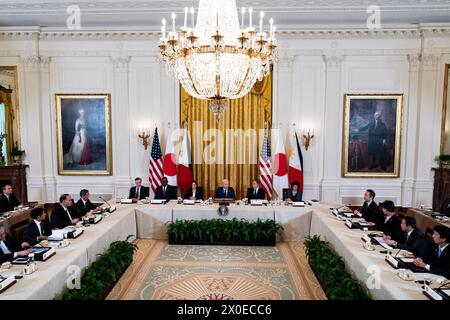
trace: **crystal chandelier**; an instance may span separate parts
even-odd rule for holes
[[[194,8],[190,9],[191,19],[190,28],[187,24],[189,10],[185,7],[184,14],[184,24],[179,33],[175,29],[175,21],[176,15],[172,12],[172,30],[166,35],[166,20],[162,19],[162,36],[159,46],[163,60],[166,64],[168,71],[178,79],[186,91],[192,96],[199,99],[208,99],[210,111],[219,116],[225,111],[228,105],[228,99],[237,99],[243,97],[250,91],[257,80],[261,81],[270,71],[270,66],[274,59],[276,52],[275,27],[271,18],[269,34],[263,31],[264,12],[260,12],[259,31],[257,33],[252,21],[253,9],[241,9],[241,23],[239,27],[238,14],[235,0],[200,0],[197,23],[194,22]],[[248,26],[245,27],[246,10],[248,14]]]

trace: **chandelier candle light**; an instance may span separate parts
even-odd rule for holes
[[[252,24],[253,8],[248,8],[249,20],[249,25],[244,27],[246,8],[241,9],[241,26],[239,26],[238,14],[235,0],[200,0],[196,25],[194,19],[194,8],[184,8],[184,23],[179,33],[175,30],[176,15],[172,12],[172,31],[166,36],[166,19],[162,20],[162,35],[159,46],[163,60],[166,64],[168,71],[178,79],[186,91],[192,96],[199,99],[209,99],[209,109],[219,117],[226,109],[228,105],[228,99],[237,99],[246,95],[251,89],[257,80],[261,81],[270,71],[270,66],[273,62],[276,52],[275,26],[273,24],[273,19],[270,19],[270,27],[268,36],[263,30],[264,12],[260,13],[259,30],[258,34]],[[189,10],[191,14],[191,28],[187,27]]]

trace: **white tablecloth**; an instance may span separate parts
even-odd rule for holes
[[[66,290],[67,286],[66,282],[70,275],[67,271],[70,266],[77,266],[82,270],[98,258],[98,255],[103,253],[113,241],[126,239],[128,235],[136,235],[136,222],[134,209],[118,205],[118,210],[102,220],[99,224],[83,227],[85,231],[81,236],[76,239],[70,239],[71,244],[67,247],[63,248],[56,248],[56,254],[45,262],[36,262],[37,266],[37,271],[30,275],[26,275],[15,284],[0,295],[0,300],[12,299],[17,300],[47,300],[61,297],[62,293]],[[6,277],[10,275],[19,274],[24,266],[20,265],[14,265],[9,269],[0,273]]]
[[[228,215],[224,216],[220,216],[218,213],[219,205],[217,204],[203,206],[198,204],[194,205],[186,205],[178,204],[173,207],[173,221],[180,220],[190,220],[213,219],[224,219],[229,220],[234,218],[241,219],[246,219],[250,221],[255,221],[258,219],[265,220],[270,219],[274,220],[274,212],[272,206],[255,206],[230,204],[228,207]]]
[[[147,204],[137,205],[136,209],[137,237],[141,239],[168,239],[167,230],[167,224],[172,221],[172,212],[175,205],[177,201],[171,201],[166,204]]]
[[[309,206],[305,207],[298,207],[286,206],[273,206],[275,218],[275,221],[281,224],[284,229],[280,235],[279,240],[282,241],[299,241],[304,239],[310,235],[311,221],[312,211],[313,213],[312,207]]]
[[[383,248],[377,245],[375,251],[369,251],[364,249],[361,237],[365,234],[362,230],[350,229],[345,226],[343,221],[337,219],[330,211],[328,205],[321,205],[316,207],[312,216],[310,235],[320,235],[322,239],[328,241],[339,255],[343,258],[350,273],[352,274],[365,285],[369,284],[369,291],[373,298],[378,299],[408,299],[419,300],[428,299],[422,293],[421,285],[413,282],[415,281],[404,281],[396,275],[398,271],[389,265],[384,259],[385,255],[379,252]],[[373,274],[369,272],[371,268],[379,270],[380,279],[379,283],[379,287],[370,288],[372,281],[366,282]],[[415,274],[416,279],[423,279],[424,274]],[[439,277],[429,274],[431,278],[438,279]]]

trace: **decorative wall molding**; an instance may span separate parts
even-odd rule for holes
[[[133,40],[158,40],[161,35],[159,30],[150,29],[148,30],[112,30],[91,29],[83,30],[55,29],[37,28],[34,30],[16,30],[9,28],[0,28],[0,40],[30,40],[53,41],[77,41],[95,40],[99,41],[124,40],[128,41]],[[417,38],[424,36],[429,37],[450,36],[450,27],[446,26],[424,27],[420,26],[416,28],[389,28],[383,29],[351,28],[331,29],[327,28],[319,29],[305,29],[295,28],[276,31],[279,39],[288,39],[297,38],[301,39],[340,38],[352,38],[359,39],[364,38],[368,39]]]
[[[116,71],[123,70],[127,70],[130,59],[130,57],[128,56],[113,56],[115,57],[110,57],[113,64],[114,68]]]
[[[409,63],[410,67],[410,71],[419,71],[421,62],[421,54],[419,53],[412,53],[407,56],[408,58]]]
[[[323,59],[326,65],[327,69],[333,69],[335,70],[340,68],[343,61],[345,57],[343,56],[345,55],[322,55]]]

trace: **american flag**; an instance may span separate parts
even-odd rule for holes
[[[155,128],[150,159],[149,175],[151,176],[149,178],[150,182],[152,191],[155,192],[157,187],[161,185],[161,180],[163,176],[163,158],[159,139],[158,135],[157,128]]]
[[[267,133],[265,129],[264,134],[264,138],[262,147],[259,159],[259,163],[260,179],[262,187],[265,191],[269,198],[271,198],[273,189],[272,182],[271,158],[271,151],[267,136]]]

